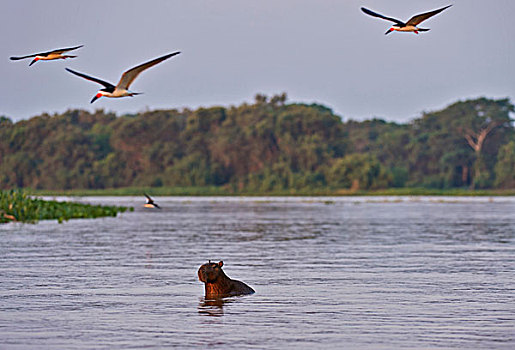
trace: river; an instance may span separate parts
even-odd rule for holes
[[[283,197],[156,197],[162,210],[142,208],[144,197],[85,197],[71,199],[84,202],[134,206],[135,210],[113,218],[74,220],[63,223],[44,221],[34,225],[15,223],[0,225],[0,349],[131,349],[194,348],[235,349],[511,349],[515,348],[515,197],[345,197],[341,198]],[[212,301],[203,299],[203,285],[197,278],[197,268],[208,260],[224,262],[224,271],[229,277],[243,281],[256,290],[254,295]]]

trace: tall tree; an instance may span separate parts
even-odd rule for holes
[[[454,153],[460,156],[453,159],[454,171],[461,172],[461,179],[468,179],[470,187],[488,187],[492,185],[494,176],[493,170],[499,148],[507,139],[512,131],[510,113],[514,112],[514,107],[508,99],[493,100],[484,98],[474,99],[475,100],[460,101],[440,111],[425,114],[422,118],[414,121],[413,130],[415,137],[415,147],[423,147],[430,156],[423,161],[426,168],[425,175],[448,172],[449,162],[441,163],[442,159],[450,160],[446,153]],[[418,169],[423,169],[423,164],[414,166]],[[472,150],[472,158],[466,155]],[[463,149],[465,147],[469,152]]]
[[[483,155],[487,141],[495,138],[500,139],[505,137],[511,130],[511,122],[510,113],[515,111],[514,107],[508,99],[495,100],[491,100],[484,98],[479,99],[459,102],[448,108],[451,111],[455,113],[457,117],[455,123],[456,130],[463,136],[475,154],[474,179],[471,184],[472,187],[486,187],[491,184],[493,177],[493,172],[489,169],[493,168],[492,157],[486,158]],[[495,157],[500,145],[498,141],[494,156]]]

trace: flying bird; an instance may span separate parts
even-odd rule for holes
[[[116,98],[128,96],[133,96],[141,94],[136,92],[128,91],[129,87],[139,74],[145,70],[167,59],[180,53],[181,52],[174,52],[152,60],[132,68],[124,72],[116,86],[110,83],[94,77],[66,68],[66,70],[82,78],[95,82],[104,86],[105,88],[99,90],[96,95],[92,98],[91,103],[103,96],[112,98]]]
[[[385,16],[375,12],[363,7],[360,9],[366,14],[383,19],[394,22],[391,28],[388,29],[385,34],[386,35],[393,31],[409,32],[413,32],[418,35],[418,32],[428,31],[431,29],[418,28],[417,25],[448,8],[453,5],[449,5],[442,8],[428,12],[416,15],[412,17],[405,23],[397,19]]]
[[[157,205],[151,197],[145,193],[144,192],[144,196],[147,198],[147,202],[144,205],[145,208],[156,208],[161,209],[159,205]]]
[[[17,56],[10,57],[10,60],[19,60],[27,58],[35,58],[30,62],[29,66],[33,65],[36,62],[40,60],[51,60],[62,59],[73,58],[78,57],[73,55],[64,55],[64,53],[83,47],[83,45],[73,47],[53,50],[46,52],[38,53],[24,56],[16,57]]]

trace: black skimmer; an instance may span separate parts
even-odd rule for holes
[[[181,52],[174,52],[152,60],[132,68],[124,72],[116,86],[110,83],[97,78],[92,77],[82,73],[74,71],[68,68],[66,70],[80,77],[100,84],[104,86],[104,89],[100,89],[92,99],[90,103],[92,103],[99,98],[103,96],[107,97],[116,98],[141,94],[139,93],[129,91],[128,89],[131,84],[141,72],[167,59],[180,53]]]
[[[145,193],[144,194],[147,199],[147,201],[144,205],[145,208],[156,208],[161,209],[159,205],[157,205],[151,197]]]
[[[395,23],[384,35],[388,34],[393,31],[409,32],[413,32],[418,35],[418,32],[428,31],[431,29],[418,28],[417,25],[431,17],[435,15],[452,6],[453,5],[449,5],[442,8],[428,12],[416,15],[412,17],[405,23],[397,19],[385,16],[374,12],[361,6],[361,10],[366,14],[372,16],[381,18]]]
[[[10,57],[11,60],[19,60],[27,58],[35,58],[30,62],[29,66],[40,60],[49,60],[62,59],[73,58],[78,57],[73,55],[64,55],[64,53],[70,51],[83,47],[83,45],[73,47],[69,48],[58,49],[46,52],[33,54],[24,56],[16,57]]]

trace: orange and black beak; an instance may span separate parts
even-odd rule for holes
[[[98,98],[102,97],[102,94],[98,93],[92,98],[93,99],[89,102],[91,103],[95,102]]]

